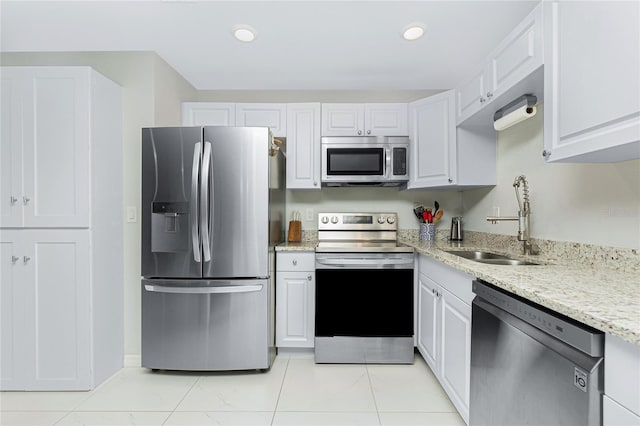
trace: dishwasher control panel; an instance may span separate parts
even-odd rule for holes
[[[593,356],[603,356],[604,333],[590,327],[535,303],[480,280],[474,280],[472,290],[478,297],[495,306],[538,328],[562,341],[583,351]]]

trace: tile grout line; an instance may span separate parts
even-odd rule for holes
[[[275,408],[274,409],[271,420],[270,425],[272,426],[275,419],[275,416],[278,408],[279,402],[282,392],[282,390],[284,386],[284,382],[285,382],[288,369],[290,358],[287,358],[285,369],[283,376],[282,382],[279,390]]]
[[[375,393],[373,387],[369,370],[369,365],[365,363],[365,368],[367,375],[373,400],[377,418],[378,418],[379,425],[383,425],[380,418],[380,414],[378,408]]]
[[[169,419],[176,411],[180,404],[184,401],[187,396],[194,388],[201,379],[202,377],[201,375],[197,377],[197,379],[191,386],[176,405],[174,408],[163,422],[162,425],[165,425],[166,423]]]

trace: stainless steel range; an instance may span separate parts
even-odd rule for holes
[[[414,357],[413,286],[414,248],[397,243],[397,213],[318,213],[318,245],[316,249],[316,310],[315,333],[315,363],[413,363]]]

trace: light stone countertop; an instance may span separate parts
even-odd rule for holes
[[[446,264],[529,300],[607,333],[615,335],[629,342],[640,345],[640,275],[634,271],[628,272],[542,256],[524,256],[512,250],[497,250],[494,245],[485,245],[475,242],[421,241],[409,238],[400,238],[399,242],[414,248],[417,253],[429,256]],[[541,264],[512,266],[492,265],[476,262],[445,252],[448,250],[479,250],[508,255],[513,258],[532,261]],[[296,243],[284,243],[276,247],[276,251],[314,251],[317,244],[315,240]]]
[[[612,269],[575,264],[562,263],[539,256],[526,256],[516,253],[471,243],[458,243],[443,241],[429,241],[401,240],[404,244],[414,247],[417,253],[429,256],[446,264],[555,311],[600,330],[620,337],[629,342],[640,345],[640,276],[634,272],[623,272]],[[539,265],[502,266],[479,263],[446,252],[446,250],[481,250],[508,255],[514,258],[540,263]]]

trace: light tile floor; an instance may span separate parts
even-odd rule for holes
[[[439,425],[465,425],[422,357],[416,353],[414,365],[337,365],[315,364],[312,355],[278,355],[269,372],[180,373],[174,372],[154,372],[140,368],[125,368],[95,390],[88,392],[0,392],[0,425],[234,425],[238,426],[259,425],[322,426],[380,425],[385,426]]]

